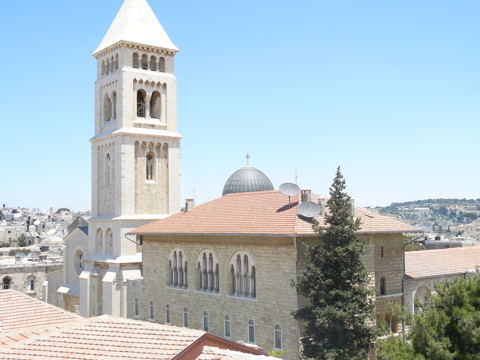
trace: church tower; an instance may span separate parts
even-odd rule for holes
[[[95,134],[91,140],[92,150],[92,217],[89,221],[88,244],[84,260],[85,267],[80,276],[80,312],[84,317],[106,314],[125,316],[125,283],[129,276],[137,276],[140,270],[141,258],[139,245],[124,236],[129,231],[152,221],[180,211],[180,136],[177,132],[176,105],[176,79],[174,73],[174,57],[178,50],[171,41],[146,0],[125,0],[120,10],[100,45],[93,54],[97,61],[97,78],[95,84]]]

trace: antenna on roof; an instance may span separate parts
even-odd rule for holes
[[[290,204],[290,197],[298,195],[300,192],[300,187],[297,185],[292,183],[288,183],[288,182],[280,185],[279,189],[283,194],[288,196],[289,198],[289,206]]]
[[[305,217],[312,218],[321,213],[321,207],[317,203],[310,201],[306,201],[308,202],[303,202],[298,208],[298,210],[299,214]]]

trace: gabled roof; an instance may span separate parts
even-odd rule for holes
[[[178,52],[178,48],[174,45],[160,23],[152,10],[146,0],[125,0],[125,1],[98,48],[94,51],[94,55],[112,45],[122,41],[132,43],[152,46]]]
[[[473,270],[480,266],[480,246],[474,246],[472,247],[464,247],[445,249],[418,251],[410,251],[405,253],[405,271],[407,278],[418,278],[442,276],[463,274],[470,270]]]
[[[86,319],[13,290],[0,290],[0,359],[23,359],[50,360],[71,359],[112,360],[122,359],[126,360],[151,359],[194,360],[204,352],[207,346],[216,346],[235,351],[231,352],[238,357],[240,353],[262,355],[262,352],[207,333],[203,331],[190,329],[104,315]],[[210,353],[222,353],[218,349]],[[254,360],[256,356],[245,357]]]
[[[181,212],[171,216],[151,223],[134,230],[130,234],[159,235],[244,235],[299,236],[315,236],[312,219],[304,217],[298,214],[299,196],[289,198],[278,191],[271,191],[229,194],[195,207],[187,212]],[[361,228],[357,233],[391,233],[418,232],[422,230],[409,225],[359,208],[355,208],[355,216],[361,219]],[[316,216],[315,220],[320,224],[324,224],[324,216]],[[318,195],[312,194],[311,198],[313,202],[318,202]]]

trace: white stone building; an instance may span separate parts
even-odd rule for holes
[[[95,134],[90,140],[92,145],[92,216],[88,222],[88,235],[78,230],[69,235],[65,252],[64,284],[59,290],[60,304],[69,309],[78,303],[81,315],[88,317],[103,314],[126,316],[126,301],[125,283],[127,279],[139,276],[141,261],[138,244],[126,238],[126,233],[156,219],[162,218],[180,211],[180,136],[177,132],[176,113],[176,79],[174,73],[174,56],[178,51],[159,22],[146,0],[126,0],[98,48],[92,54],[97,60],[97,78],[95,84]]]

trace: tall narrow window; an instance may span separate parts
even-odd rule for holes
[[[274,347],[277,349],[281,349],[282,347],[282,330],[280,325],[278,324],[276,324],[274,330]]]
[[[207,332],[209,331],[209,316],[207,311],[204,311],[203,316],[203,330]]]
[[[189,326],[189,312],[187,307],[184,308],[183,317],[183,326],[186,328],[190,327]]]
[[[111,229],[107,229],[106,236],[106,250],[107,252],[112,253],[113,251],[113,233]]]
[[[119,67],[118,60],[118,54],[116,54],[115,59],[115,66],[114,70],[118,70],[118,65]]]
[[[251,343],[255,343],[255,325],[253,320],[251,318],[248,322],[248,342]]]
[[[96,233],[96,239],[97,251],[98,253],[102,253],[103,251],[103,234],[101,229],[98,229]]]
[[[164,57],[160,57],[159,62],[159,71],[161,72],[165,72],[165,59]]]
[[[103,105],[104,115],[104,122],[107,122],[111,120],[112,112],[112,103],[107,93],[106,95],[105,93]]]
[[[139,317],[139,303],[138,298],[135,298],[134,303],[134,317]]]
[[[383,277],[381,277],[380,282],[380,295],[386,295],[386,279]]]
[[[116,92],[113,92],[112,97],[112,101],[113,105],[112,110],[112,119],[115,120],[117,116],[117,99]]]
[[[227,315],[226,314],[224,321],[224,336],[227,338],[231,338],[231,320],[229,316]]]
[[[154,305],[153,301],[150,301],[149,306],[149,319],[150,321],[154,321]]]
[[[150,61],[150,68],[152,71],[156,71],[157,67],[156,58],[155,56],[151,56]]]
[[[102,76],[105,75],[106,71],[105,65],[105,61],[103,60],[102,59],[101,72]]]
[[[167,303],[165,312],[166,318],[166,324],[171,324],[171,311],[169,303],[168,305]]]
[[[151,96],[150,103],[150,114],[151,118],[160,119],[161,107],[161,99],[160,94],[158,91],[154,91]]]
[[[109,74],[110,70],[110,62],[108,58],[106,61],[106,74]]]
[[[139,57],[138,53],[134,53],[133,56],[133,68],[139,68]]]
[[[147,70],[148,68],[148,56],[144,54],[145,55],[142,55],[141,61],[141,65],[143,70]]]
[[[143,92],[139,90],[138,92],[137,90],[137,117],[145,117],[145,111],[146,113],[145,104],[145,96]]]
[[[34,276],[29,276],[26,281],[26,291],[29,292],[34,292],[36,288],[35,286],[36,282],[36,280]]]
[[[111,161],[110,154],[107,154],[105,160],[105,184],[110,184],[111,180]]]
[[[381,246],[381,258],[385,257],[384,256],[384,248],[385,247]]]

